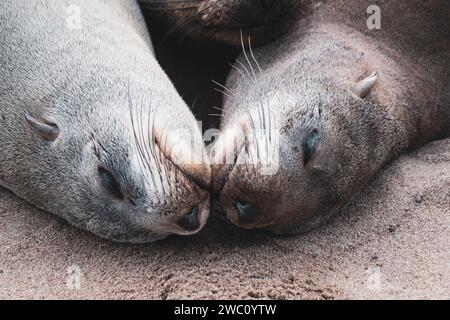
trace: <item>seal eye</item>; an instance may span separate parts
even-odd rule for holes
[[[304,140],[302,145],[303,151],[303,162],[305,166],[311,159],[317,150],[317,149],[319,142],[319,133],[317,129],[314,129],[306,136]]]
[[[100,180],[104,188],[114,196],[119,199],[122,200],[123,198],[123,194],[121,190],[120,185],[114,177],[111,172],[99,166],[98,171],[100,179]]]

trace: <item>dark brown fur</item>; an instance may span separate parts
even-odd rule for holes
[[[274,39],[291,26],[294,17],[303,12],[307,6],[305,0],[140,0],[141,6],[150,23],[151,33],[160,32],[167,38],[180,42],[205,46],[224,45],[236,47],[240,47],[241,31],[246,37],[251,36],[254,45],[261,45]]]

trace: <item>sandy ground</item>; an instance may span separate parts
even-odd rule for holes
[[[417,152],[404,156],[385,169],[361,195],[357,197],[343,213],[322,229],[303,236],[276,238],[260,233],[250,233],[239,230],[216,218],[198,235],[186,238],[176,237],[151,245],[127,245],[112,243],[73,228],[57,218],[33,208],[4,189],[0,191],[0,298],[148,298],[165,299],[188,298],[310,298],[315,299],[366,298],[450,298],[450,139],[429,144]],[[79,270],[81,275],[79,284],[76,275]]]

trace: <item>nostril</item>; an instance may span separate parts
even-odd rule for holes
[[[178,224],[183,228],[186,230],[191,231],[198,229],[200,224],[198,218],[198,206],[194,206],[191,210],[191,211],[186,214],[179,220]]]
[[[235,205],[236,208],[238,212],[239,219],[244,222],[249,222],[255,218],[258,214],[258,209],[252,205],[248,203],[237,201]]]
[[[268,11],[272,7],[275,2],[275,0],[260,0],[260,2],[263,8]]]

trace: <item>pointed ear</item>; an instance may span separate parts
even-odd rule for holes
[[[353,91],[355,94],[362,98],[365,98],[370,92],[375,84],[377,80],[379,75],[378,71],[376,71],[372,73],[372,74],[360,81],[354,86]]]
[[[54,141],[59,135],[60,131],[56,124],[47,123],[43,121],[40,121],[35,118],[31,116],[26,115],[26,119],[31,128],[37,133],[44,139],[50,141]]]

